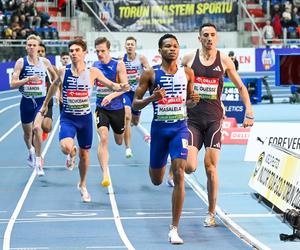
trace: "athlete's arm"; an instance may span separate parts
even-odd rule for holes
[[[139,85],[136,90],[135,93],[132,105],[133,109],[138,110],[140,110],[146,106],[150,103],[157,100],[164,98],[165,94],[165,89],[157,87],[154,90],[152,95],[143,99],[143,97],[146,91],[152,86],[152,82],[154,78],[154,72],[152,69],[143,72],[140,79]]]
[[[21,73],[22,67],[23,69],[24,62],[23,58],[19,58],[16,63],[14,69],[11,82],[10,83],[10,88],[17,88],[24,85],[25,84],[30,81],[38,81],[40,78],[37,76],[30,76],[25,78],[21,80],[19,78]]]
[[[128,91],[130,87],[128,83],[127,82],[119,83],[121,84],[115,83],[106,78],[103,74],[98,68],[92,67],[90,69],[91,76],[91,80],[92,88],[94,85],[94,81],[97,79],[103,83],[105,85],[115,91]]]
[[[246,88],[238,74],[235,68],[235,66],[232,60],[226,55],[225,54],[221,54],[221,58],[224,69],[227,73],[228,76],[238,89],[239,93],[246,108],[246,113],[245,118],[243,124],[244,127],[251,126],[253,125],[254,116],[247,88]]]
[[[151,67],[147,59],[144,55],[140,55],[140,61],[142,65],[144,70],[150,70]]]
[[[47,94],[42,106],[40,110],[41,114],[44,115],[47,113],[48,109],[48,104],[52,97],[56,92],[59,87],[63,81],[63,79],[62,79],[65,73],[65,67],[63,67],[59,70],[58,71],[55,79],[49,88],[47,92]]]
[[[188,83],[187,84],[187,100],[186,104],[188,108],[192,108],[199,102],[200,98],[200,96],[194,92],[194,73],[192,69],[190,68],[185,67],[185,71]]]
[[[127,74],[125,65],[123,61],[119,61],[117,67],[117,82],[128,82]],[[102,106],[104,106],[108,105],[111,101],[113,99],[125,93],[125,91],[121,91],[119,92],[114,92],[104,97],[101,103]]]
[[[181,61],[181,64],[186,67],[191,67],[191,63],[195,53],[194,52],[190,52],[192,53],[187,54],[184,56],[183,57]]]

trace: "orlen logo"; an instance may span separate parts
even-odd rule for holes
[[[250,134],[249,132],[234,132],[234,130],[231,134],[231,139],[248,139]]]
[[[168,98],[164,98],[158,101],[158,104],[169,104],[182,103],[182,98],[180,97],[172,97]]]
[[[67,96],[72,97],[85,97],[89,94],[88,93],[87,91],[72,91],[68,90],[67,92]]]

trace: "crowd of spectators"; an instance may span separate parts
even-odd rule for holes
[[[31,34],[35,34],[40,36],[44,39],[58,39],[58,33],[56,28],[50,26],[51,24],[49,21],[50,17],[47,12],[40,11],[36,8],[34,0],[0,0],[0,39],[26,39],[27,36]]]
[[[283,39],[284,29],[286,29],[287,33],[287,38],[294,39],[300,39],[300,0],[270,0],[270,11],[271,19],[267,21],[265,26],[263,29],[263,34],[265,39]]]

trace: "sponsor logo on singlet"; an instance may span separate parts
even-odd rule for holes
[[[198,95],[199,93],[200,98],[205,99],[217,100],[217,93],[219,82],[219,78],[198,77],[197,77],[195,77],[194,90]]]

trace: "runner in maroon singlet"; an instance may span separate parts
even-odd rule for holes
[[[217,197],[218,185],[217,165],[219,157],[221,145],[221,134],[223,115],[223,109],[221,101],[221,96],[223,85],[223,78],[225,71],[238,90],[246,108],[246,113],[243,125],[245,127],[253,125],[254,118],[249,96],[248,92],[236,71],[232,60],[226,55],[216,49],[217,37],[217,32],[214,24],[206,23],[201,26],[199,30],[199,38],[202,48],[195,51],[185,56],[182,61],[182,65],[190,67],[194,70],[195,78],[194,89],[200,96],[200,102],[194,107],[188,110],[188,124],[190,135],[189,147],[186,172],[189,173],[196,171],[198,164],[198,153],[202,146],[205,145],[205,151],[204,162],[207,178],[208,202],[209,200],[208,214],[204,221],[204,226],[210,227],[216,225],[214,217]]]

